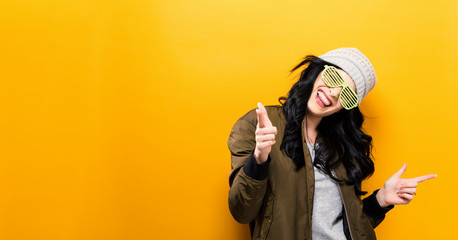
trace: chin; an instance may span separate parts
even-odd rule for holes
[[[308,106],[308,114],[311,114],[315,116],[322,117],[326,117],[331,115],[339,111],[341,108],[340,109],[332,108],[323,109],[322,107],[312,104],[309,103]]]

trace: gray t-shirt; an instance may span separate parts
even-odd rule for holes
[[[315,240],[337,240],[346,239],[343,229],[343,223],[342,218],[336,221],[336,220],[342,212],[342,201],[339,189],[337,183],[328,176],[315,167],[314,166],[315,188],[313,204],[312,223],[312,238]],[[313,164],[315,156],[314,144],[308,143],[307,144]]]

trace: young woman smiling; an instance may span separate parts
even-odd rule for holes
[[[396,205],[409,203],[415,194],[418,183],[438,176],[433,174],[403,180],[401,176],[406,170],[406,165],[385,182],[384,186],[361,201],[361,196],[366,194],[361,188],[362,181],[374,173],[374,165],[371,154],[372,138],[361,130],[364,118],[358,107],[361,101],[375,85],[376,81],[375,71],[367,58],[356,48],[340,48],[328,52],[318,57],[310,55],[290,71],[302,70],[299,79],[290,90],[287,97],[281,97],[279,106],[264,106],[258,102],[258,108],[247,113],[236,122],[231,131],[228,143],[231,154],[232,171],[230,175],[229,208],[234,218],[241,223],[250,223],[252,239],[351,239],[355,240],[368,239],[376,239],[374,229],[384,218],[386,213]]]

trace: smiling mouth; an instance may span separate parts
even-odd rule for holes
[[[328,107],[332,105],[332,103],[327,97],[325,93],[320,90],[319,91],[318,89],[317,94],[316,100],[319,105],[324,108],[324,107]]]

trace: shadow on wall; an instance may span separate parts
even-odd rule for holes
[[[248,224],[243,224],[237,223],[234,219],[234,225],[233,223],[232,231],[234,231],[234,236],[236,236],[236,239],[241,240],[250,240],[251,238]]]

